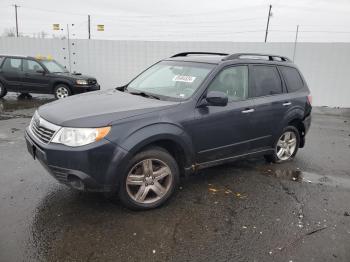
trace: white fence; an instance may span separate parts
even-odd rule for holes
[[[70,58],[72,71],[88,74],[96,77],[104,89],[115,87],[126,83],[142,70],[153,63],[178,52],[189,51],[204,51],[233,53],[238,52],[257,52],[279,54],[293,59],[294,43],[265,43],[221,42],[177,42],[155,41],[127,41],[95,40],[74,40],[70,41]],[[313,103],[317,106],[350,107],[350,43],[298,43],[296,49],[295,62],[299,67],[307,80],[313,96]],[[36,56],[41,55],[50,55],[69,68],[69,56],[67,40],[53,39],[7,38],[0,37],[0,54],[16,54]]]

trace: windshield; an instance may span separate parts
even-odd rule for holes
[[[162,61],[149,68],[132,81],[127,87],[127,91],[149,94],[157,96],[161,98],[169,98],[172,100],[183,100],[189,98],[197,89],[215,65],[209,64],[188,62],[166,61]]]
[[[62,73],[69,72],[64,67],[54,60],[41,60],[42,64],[43,63],[50,73]]]

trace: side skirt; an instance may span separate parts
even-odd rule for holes
[[[195,164],[190,167],[185,168],[186,175],[192,173],[193,173],[199,170],[211,167],[216,166],[235,161],[239,159],[241,159],[249,157],[253,157],[263,155],[267,153],[273,153],[275,149],[271,148],[266,148],[264,149],[252,152],[234,156],[215,160],[206,162],[198,163]]]

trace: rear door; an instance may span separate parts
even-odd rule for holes
[[[7,57],[3,63],[2,67],[1,68],[1,75],[4,81],[5,81],[6,87],[9,91],[19,91],[20,87],[21,87],[23,75],[22,66],[22,59],[20,58],[15,58]]]
[[[250,65],[250,76],[252,92],[250,94],[254,107],[254,114],[252,114],[256,133],[256,138],[249,148],[254,151],[264,148],[273,146],[275,136],[280,133],[283,126],[283,119],[290,105],[286,99],[285,88],[279,72],[275,65]]]
[[[22,83],[22,90],[26,92],[43,93],[51,93],[51,90],[49,90],[49,83],[50,79],[49,76],[44,68],[37,61],[30,59],[23,59],[23,71],[24,73]]]

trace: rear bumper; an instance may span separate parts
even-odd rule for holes
[[[28,152],[41,163],[44,168],[57,180],[62,183],[80,190],[99,192],[108,192],[115,191],[119,182],[119,178],[124,169],[124,160],[128,154],[128,152],[112,143],[107,140],[103,140],[81,147],[73,148],[57,144],[44,144],[37,140],[27,128],[25,134],[25,138],[27,145]],[[78,187],[74,186],[74,181],[82,182],[83,187]]]
[[[305,137],[309,130],[311,125],[311,113],[309,116],[305,117],[305,118],[302,123],[303,123],[304,130],[304,134],[302,136],[301,134],[300,141],[300,148],[303,148],[305,145]]]
[[[305,134],[307,134],[310,128],[311,124],[311,113],[309,116],[305,117],[305,119],[303,121],[304,128],[305,132]]]
[[[96,91],[100,90],[100,85],[98,84],[94,84],[96,85],[88,85],[84,86],[80,85],[75,85],[73,86],[73,90],[72,90],[74,94],[85,93],[85,92]]]

